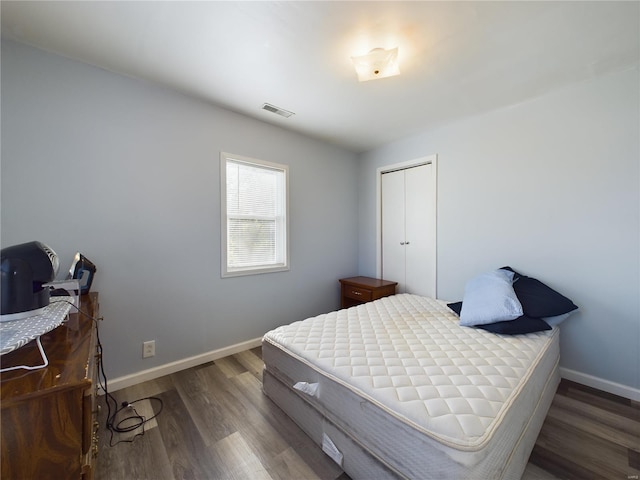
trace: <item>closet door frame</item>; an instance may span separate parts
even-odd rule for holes
[[[431,164],[433,172],[432,179],[432,184],[428,186],[430,192],[435,206],[433,213],[435,216],[432,223],[435,227],[434,237],[436,241],[436,245],[433,251],[433,258],[430,259],[432,265],[434,265],[432,282],[435,287],[434,297],[437,295],[437,154],[433,154],[424,157],[379,167],[376,172],[376,269],[377,277],[381,279],[382,271],[382,174],[395,171],[428,164]]]

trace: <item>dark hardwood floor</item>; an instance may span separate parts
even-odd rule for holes
[[[530,458],[530,463],[535,464],[561,478],[574,479],[640,479],[640,403],[565,380],[562,380]]]
[[[114,424],[127,415],[136,415],[151,418],[162,407],[161,413],[144,426],[144,435],[140,436],[141,428],[112,436],[105,426],[107,411],[102,397],[99,453],[95,475],[96,480],[123,479],[282,479],[333,479],[348,480],[348,476],[330,459],[277,407],[262,392],[262,364],[260,347],[115,392],[118,404],[134,403],[120,414]],[[635,402],[563,380],[557,392],[523,477],[527,480],[557,479],[640,479],[640,403]],[[120,428],[131,426],[134,420],[125,420]]]

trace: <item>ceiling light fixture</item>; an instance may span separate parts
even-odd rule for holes
[[[398,75],[400,74],[398,62],[398,47],[386,50],[382,48],[375,48],[365,55],[351,57],[353,63],[359,80],[361,82]]]

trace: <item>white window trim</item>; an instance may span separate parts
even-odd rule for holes
[[[289,247],[290,243],[289,212],[289,167],[287,165],[246,157],[225,152],[220,152],[220,159],[221,208],[221,277],[223,278],[286,271],[290,270],[290,251]],[[228,160],[237,161],[264,167],[270,167],[284,172],[285,202],[285,233],[284,262],[273,266],[228,269],[227,260],[227,181],[226,176]]]

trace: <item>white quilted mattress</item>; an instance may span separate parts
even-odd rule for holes
[[[408,294],[401,294],[280,327],[266,334],[263,340],[266,369],[295,382],[317,382],[320,387],[317,393],[310,393],[317,408],[335,414],[347,428],[357,431],[359,427],[353,424],[364,407],[350,407],[332,391],[331,383],[337,384],[370,403],[400,424],[405,436],[407,429],[428,439],[439,451],[470,469],[490,457],[488,472],[497,469],[522,436],[544,390],[555,391],[558,359],[558,330],[515,336],[499,335],[458,325],[458,318],[442,301]],[[287,360],[270,361],[281,357],[280,352],[314,372],[295,379],[304,371],[287,364]],[[365,433],[363,443],[377,442],[375,435]],[[384,452],[389,447],[381,440],[379,449]],[[486,451],[499,448],[505,454]],[[363,413],[363,423],[368,423],[367,418]]]

